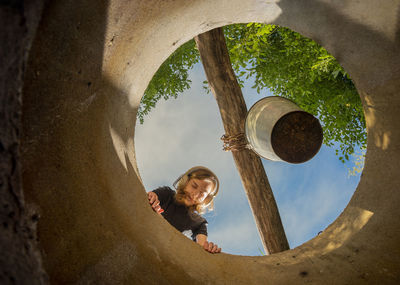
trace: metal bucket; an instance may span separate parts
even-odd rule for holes
[[[245,132],[247,140],[251,148],[260,156],[273,161],[285,161],[291,163],[301,163],[309,160],[318,152],[322,144],[323,138],[322,128],[318,120],[312,115],[299,108],[295,103],[288,99],[276,96],[272,96],[263,98],[254,104],[250,109],[247,115],[245,123]]]

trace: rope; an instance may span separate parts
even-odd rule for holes
[[[240,151],[246,149],[250,149],[250,145],[248,145],[246,138],[244,133],[240,133],[238,134],[232,135],[228,135],[224,134],[221,138],[223,142],[223,150],[226,151]]]

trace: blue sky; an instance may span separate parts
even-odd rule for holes
[[[203,165],[213,170],[220,179],[221,186],[219,194],[216,198],[214,211],[204,215],[208,221],[209,240],[215,242],[221,247],[223,252],[241,255],[261,255],[262,245],[248,202],[231,154],[223,151],[220,139],[224,132],[217,104],[212,94],[206,94],[201,83],[206,79],[201,64],[197,64],[191,72],[192,88],[182,93],[177,99],[161,100],[146,118],[143,125],[137,124],[135,136],[135,144],[138,168],[147,191],[166,185],[170,186],[177,177],[192,166]],[[264,166],[275,196],[288,240],[291,248],[297,247],[312,238],[334,221],[348,203],[359,181],[359,176],[348,176],[349,169],[353,166],[351,161],[345,164],[341,163],[335,154],[335,149],[323,146],[318,154],[308,162],[296,165],[282,162],[274,162],[263,159]],[[272,95],[267,92],[258,95],[251,87],[253,82],[246,82],[243,92],[248,109],[257,101],[263,97]]]

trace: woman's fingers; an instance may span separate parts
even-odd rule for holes
[[[160,214],[164,212],[164,211],[161,207],[160,205],[156,205],[158,206],[153,206],[153,210],[158,213]]]
[[[159,206],[160,202],[157,200],[156,200],[152,203],[152,207],[154,208],[158,206]]]
[[[205,250],[211,253],[219,253],[221,252],[221,248],[218,247],[218,245],[211,242],[206,241],[205,243],[204,241],[203,247]]]
[[[155,199],[156,201],[158,197],[157,196],[154,192],[149,192],[148,195],[149,202],[150,204],[154,203]]]
[[[149,195],[149,202],[152,206],[153,208],[159,205],[160,203],[156,194],[152,192],[150,192]],[[150,194],[151,193],[153,194]]]
[[[211,253],[219,253],[221,252],[221,248],[218,247],[218,245],[211,242],[206,241],[203,245],[203,248],[207,251]]]
[[[157,200],[153,203],[153,205],[152,206],[154,210],[155,211],[160,214],[164,212],[164,211],[159,204],[161,203]]]
[[[156,213],[160,214],[164,212],[160,205],[160,201],[158,199],[157,195],[153,192],[149,192],[148,195],[149,202],[152,208]]]
[[[219,248],[218,248],[217,244],[213,244],[213,245],[210,251],[212,253],[216,253],[217,252]]]
[[[221,252],[221,248],[219,248],[216,244],[213,250],[213,253],[220,253]]]

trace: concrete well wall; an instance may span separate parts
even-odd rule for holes
[[[400,177],[399,173],[400,145],[400,0],[374,1],[282,0],[278,1],[240,0],[185,0],[163,1],[159,0],[133,1],[120,0],[100,1],[81,0],[77,1],[52,1],[46,5],[30,54],[23,90],[23,118],[22,155],[24,193],[29,204],[37,208],[41,216],[38,226],[43,262],[52,284],[120,284],[395,284],[400,281],[400,230],[398,221],[400,212]],[[342,214],[321,235],[294,249],[270,256],[253,257],[225,254],[211,255],[179,233],[150,209],[136,165],[134,147],[134,132],[137,108],[146,86],[159,66],[177,47],[198,34],[223,25],[252,21],[284,25],[316,41],[336,57],[353,79],[362,98],[367,123],[368,145],[365,167],[355,194]]]

